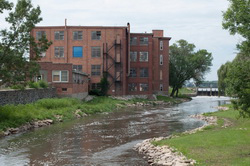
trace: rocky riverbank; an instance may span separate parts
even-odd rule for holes
[[[168,146],[154,146],[151,142],[158,141],[159,141],[163,139],[170,139],[178,137],[179,136],[170,135],[172,136],[164,137],[147,139],[145,140],[141,143],[138,144],[133,148],[141,154],[145,156],[143,157],[146,158],[149,164],[153,166],[190,166],[195,165],[196,161],[192,159],[189,159],[175,149]],[[196,118],[208,122],[201,127],[188,131],[184,132],[184,134],[191,134],[204,129],[204,127],[208,126],[209,125],[216,125],[217,123],[217,117],[209,117],[201,115],[192,115],[191,118]]]

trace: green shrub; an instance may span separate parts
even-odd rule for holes
[[[97,89],[92,89],[91,91],[90,89],[89,95],[102,96],[101,90]]]
[[[39,88],[39,84],[36,82],[29,82],[28,85],[31,89],[32,88],[38,89]]]
[[[48,83],[44,81],[42,81],[42,80],[38,82],[40,88],[48,88]]]
[[[21,84],[17,84],[19,85],[14,85],[10,87],[12,89],[25,90],[25,86]]]

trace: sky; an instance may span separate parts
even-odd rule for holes
[[[217,71],[221,65],[229,61],[233,60],[237,53],[236,44],[243,40],[238,36],[231,36],[228,31],[222,29],[222,11],[226,11],[229,6],[229,2],[226,0],[71,0],[32,0],[32,5],[41,7],[43,21],[41,21],[37,26],[60,26],[64,25],[64,20],[67,19],[67,24],[71,26],[126,26],[128,21],[131,26],[131,32],[140,33],[146,32],[151,33],[153,29],[163,29],[165,37],[171,37],[170,45],[181,39],[187,40],[190,43],[195,44],[196,50],[205,49],[212,53],[213,59],[211,70],[205,77],[207,81],[217,80]],[[3,19],[6,14],[5,12],[4,14],[0,15],[0,27],[1,29],[7,26]],[[16,3],[16,0],[9,0],[12,2]]]

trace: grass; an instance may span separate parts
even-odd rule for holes
[[[60,115],[62,118],[62,120],[66,120],[75,119],[74,114],[77,109],[81,109],[80,110],[79,114],[91,114],[104,112],[108,112],[114,110],[117,106],[118,103],[121,107],[125,106],[125,101],[117,100],[106,97],[98,97],[93,100],[89,102],[84,102],[77,99],[69,98],[65,98],[41,99],[34,103],[22,105],[23,104],[17,105],[10,105],[0,106],[0,131],[4,131],[8,128],[13,127],[17,127],[31,121],[49,119],[56,120],[56,115]]]
[[[227,111],[220,111],[213,113],[209,113],[205,115],[212,116],[218,116],[218,125],[214,126],[208,126],[202,131],[189,135],[182,135],[179,137],[167,140],[164,140],[157,142],[152,143],[160,146],[165,145],[169,145],[176,148],[185,155],[190,158],[194,159],[198,162],[197,165],[201,165],[203,166],[207,165],[212,166],[223,166],[234,165],[245,166],[249,165],[250,161],[250,119],[239,118],[239,113],[231,108]],[[232,124],[228,128],[222,127],[225,122],[225,120],[230,121]]]

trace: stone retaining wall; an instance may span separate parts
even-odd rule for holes
[[[48,88],[44,89],[35,89],[17,90],[1,90],[0,93],[0,105],[13,104],[22,104],[31,103],[43,98],[52,98],[56,96],[56,89],[54,88]]]

